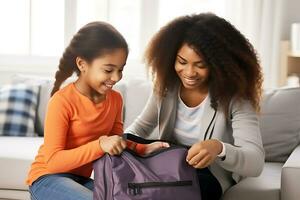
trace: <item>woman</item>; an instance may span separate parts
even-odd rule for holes
[[[262,89],[262,72],[256,54],[252,46],[248,41],[235,27],[225,20],[213,14],[207,13],[180,17],[170,22],[155,34],[148,46],[145,56],[147,66],[152,75],[154,84],[154,90],[140,116],[125,131],[145,137],[149,137],[156,126],[159,126],[159,138],[175,143],[190,146],[187,157],[187,162],[197,170],[203,199],[219,199],[222,193],[242,177],[251,176],[257,176],[262,172],[264,161],[264,155],[257,116]]]

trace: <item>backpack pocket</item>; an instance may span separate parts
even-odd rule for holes
[[[134,196],[142,194],[142,190],[148,188],[158,188],[169,187],[167,188],[173,187],[177,187],[192,186],[193,184],[194,183],[190,180],[186,180],[188,181],[177,181],[159,182],[152,182],[134,183],[128,183],[128,187],[130,192],[130,194],[134,195]]]

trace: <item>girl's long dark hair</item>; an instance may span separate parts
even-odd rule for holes
[[[111,25],[107,23],[103,22],[91,22],[80,29],[74,36],[71,41],[69,45],[65,50],[60,60],[59,64],[58,69],[55,75],[55,81],[51,96],[57,91],[58,91],[62,83],[75,72],[76,72],[79,76],[80,72],[76,64],[76,58],[80,57],[90,62],[97,57],[102,55],[112,50],[120,48],[124,49],[128,54],[128,47],[127,43],[121,34]]]

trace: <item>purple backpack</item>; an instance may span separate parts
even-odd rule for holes
[[[186,162],[187,149],[179,146],[170,146],[172,147],[162,149],[149,155],[143,156],[138,155],[134,152],[126,149],[120,156],[110,156],[108,153],[101,158],[94,162],[94,196],[93,200],[178,200],[186,199],[193,200],[201,200],[200,188],[197,176],[196,170]],[[126,134],[127,139],[140,143],[149,143],[153,141],[143,139],[130,134]]]

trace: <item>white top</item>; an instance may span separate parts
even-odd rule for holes
[[[200,132],[201,124],[201,120],[203,115],[204,107],[207,97],[198,105],[194,107],[188,107],[182,100],[180,96],[180,92],[178,92],[178,99],[177,112],[174,130],[174,136],[177,141],[184,145],[190,146],[197,142],[201,140],[203,140],[204,135],[205,134]]]
[[[204,133],[200,132],[202,115],[203,117],[204,113],[204,106],[208,98],[208,96],[198,105],[194,107],[188,107],[182,100],[180,96],[180,91],[179,89],[178,96],[177,114],[176,117],[174,131],[174,135],[175,139],[183,145],[191,146],[196,143],[196,142],[201,141],[204,139]],[[221,153],[217,156],[220,157],[224,157],[225,155],[225,147],[224,143],[221,142],[223,147]]]

